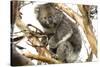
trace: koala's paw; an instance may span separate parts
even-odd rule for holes
[[[57,44],[54,37],[51,37],[48,43],[50,48],[56,48],[57,46]]]

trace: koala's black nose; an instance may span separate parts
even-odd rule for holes
[[[54,22],[54,26],[57,26],[56,22],[55,24]]]
[[[48,19],[49,22],[52,22],[53,18],[52,20],[52,16],[49,16]]]

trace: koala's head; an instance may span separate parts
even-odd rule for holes
[[[55,8],[55,4],[53,3],[48,3],[40,5],[36,8],[37,18],[42,26],[45,28],[55,28],[60,21],[62,16],[61,14],[61,10],[60,12],[59,10]]]

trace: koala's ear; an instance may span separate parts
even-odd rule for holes
[[[77,60],[78,56],[78,53],[74,53],[73,49],[74,51],[74,49],[71,43],[67,41],[65,41],[61,43],[57,49],[57,54],[59,59],[64,62],[71,62],[71,63]]]
[[[56,6],[56,4],[54,3],[46,3],[48,4],[44,4],[50,7],[51,6]]]

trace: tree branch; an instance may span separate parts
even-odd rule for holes
[[[96,43],[96,39],[93,31],[92,31],[90,23],[91,23],[89,18],[88,15],[87,9],[84,7],[88,7],[84,5],[78,5],[79,9],[82,14],[83,22],[85,29],[86,30],[84,30],[88,40],[90,44],[90,46],[92,50],[92,51],[97,57],[97,48],[96,45],[97,47]]]
[[[33,48],[35,45],[41,44],[40,45],[42,44],[37,37],[34,36],[30,34],[31,31],[26,27],[28,26],[24,24],[24,23],[19,16],[20,14],[20,13],[17,9],[16,14],[16,22],[15,22],[17,27],[21,30],[26,30],[28,31],[23,31],[23,32],[25,35],[29,40],[32,44]],[[40,55],[30,55],[28,56],[34,59],[40,60],[44,62],[51,63],[60,63],[60,62],[52,58],[51,59],[51,55],[47,49],[48,48],[42,47],[43,48],[39,47],[35,47],[39,54]],[[31,35],[31,39],[30,37]]]
[[[30,65],[34,65],[30,59],[20,54],[16,51],[16,47],[17,46],[13,45],[11,47],[11,65],[13,66],[17,66]]]
[[[75,12],[70,8],[69,7],[64,5],[65,4],[57,4],[58,9],[62,10],[74,20],[78,23],[80,24],[84,31],[84,29],[83,20],[81,16]]]
[[[52,58],[50,58],[38,55],[35,55],[29,52],[28,52],[23,55],[29,58],[38,60],[44,62],[51,64],[60,64],[61,62]]]

